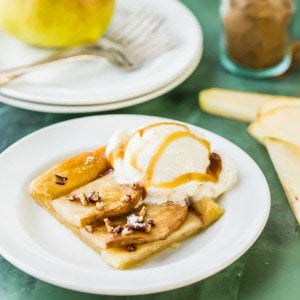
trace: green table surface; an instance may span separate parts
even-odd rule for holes
[[[134,299],[300,299],[300,247],[299,228],[290,209],[286,198],[265,148],[246,133],[247,124],[241,122],[220,118],[205,114],[199,109],[197,101],[198,92],[203,88],[218,87],[260,92],[300,96],[300,74],[296,72],[280,80],[272,80],[256,81],[239,78],[225,72],[220,66],[218,61],[220,30],[220,22],[218,14],[219,1],[211,0],[184,0],[183,2],[193,11],[203,26],[205,46],[203,59],[198,67],[191,77],[174,90],[150,102],[108,113],[125,113],[153,115],[175,119],[197,125],[217,133],[232,141],[246,151],[257,163],[263,171],[271,188],[272,200],[271,212],[267,225],[259,238],[246,254],[224,270],[205,280],[183,288],[158,294],[142,296],[128,297]],[[119,297],[92,295],[76,292],[55,286],[36,279],[20,271],[0,256],[0,299],[119,299]],[[34,131],[47,125],[82,116],[76,115],[40,113],[23,110],[0,104],[0,152],[20,138]],[[294,37],[299,38],[300,34],[300,13],[298,13],[293,24]]]

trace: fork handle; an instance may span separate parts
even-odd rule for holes
[[[10,69],[0,72],[0,87],[4,86],[16,78],[42,66],[43,66],[58,62],[63,62],[78,61],[93,58],[109,58],[109,51],[105,50],[100,50],[102,51],[97,50],[97,55],[94,54],[92,50],[92,45],[89,49],[88,46],[76,46],[78,47],[63,49],[64,50],[59,50],[47,57],[33,63]]]

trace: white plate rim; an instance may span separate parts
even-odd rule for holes
[[[27,273],[39,279],[61,287],[68,288],[77,291],[86,292],[95,294],[112,295],[133,295],[150,294],[183,287],[209,277],[224,269],[244,254],[255,242],[263,230],[267,222],[270,211],[271,201],[270,191],[266,180],[264,174],[252,158],[244,151],[236,145],[219,135],[195,125],[184,123],[193,127],[199,128],[213,136],[215,136],[228,143],[233,147],[237,149],[247,156],[249,160],[256,169],[263,180],[260,184],[264,186],[264,192],[266,196],[266,204],[264,214],[264,218],[260,221],[260,226],[257,231],[240,250],[228,260],[224,263],[212,269],[204,275],[197,276],[171,284],[154,288],[149,288],[142,290],[137,290],[135,289],[116,291],[101,289],[100,292],[98,288],[88,290],[81,286],[75,286],[67,282],[63,282],[49,277],[39,270],[33,270],[28,266],[23,264],[21,260],[10,255],[9,251],[6,251],[4,247],[0,244],[0,252],[2,256],[18,268]],[[154,120],[172,120],[170,119],[162,118],[154,116],[140,115],[112,114],[114,115],[93,116],[77,118],[57,123],[38,130],[24,137],[11,145],[0,154],[0,163],[4,156],[12,149],[20,145],[27,140],[52,128],[62,126],[67,123],[71,124],[79,121],[83,119],[97,118],[122,117],[129,118],[131,117],[146,118],[149,122],[151,118]]]

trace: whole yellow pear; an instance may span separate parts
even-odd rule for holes
[[[94,42],[104,33],[108,26],[114,11],[114,0],[0,0],[0,26],[8,32],[23,41],[33,46],[48,47],[63,47]]]

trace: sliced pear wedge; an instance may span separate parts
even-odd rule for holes
[[[250,122],[256,119],[259,109],[263,103],[272,99],[272,95],[266,95],[253,93],[249,93],[230,90],[214,88],[202,90],[199,94],[199,104],[202,110],[208,113],[216,115],[227,118],[248,122]]]
[[[264,103],[261,107],[259,111],[258,116],[261,116],[265,114],[269,113],[278,108],[284,107],[285,106],[296,107],[300,107],[300,101],[290,100],[271,100],[273,101],[268,101]]]
[[[109,167],[105,154],[105,147],[101,147],[93,151],[82,153],[61,162],[51,168],[33,180],[30,185],[29,190],[31,195],[40,205],[50,207],[51,201],[62,196],[83,185],[95,179],[100,175],[107,171]],[[56,181],[60,179],[64,179],[62,182]]]
[[[199,104],[202,110],[208,113],[216,115],[227,118],[248,122],[254,121],[257,117],[260,109],[262,105],[269,102],[274,100],[283,101],[289,101],[300,100],[299,98],[290,97],[286,96],[268,95],[269,94],[252,93],[237,91],[223,89],[217,88],[203,89],[199,94]]]
[[[264,138],[274,138],[282,140],[300,147],[300,105],[284,105],[270,110],[261,116],[247,128],[251,135],[259,141],[264,144]]]
[[[285,192],[290,204],[292,210],[299,224],[300,224],[300,148],[281,140],[267,138],[265,140],[265,144],[278,175]]]

